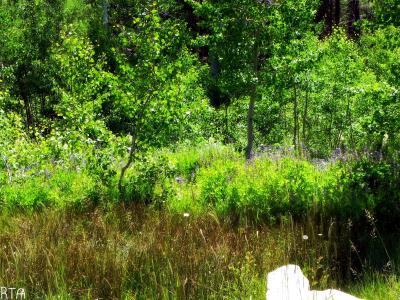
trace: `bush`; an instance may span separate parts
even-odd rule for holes
[[[250,162],[246,162],[238,156],[215,156],[200,163],[198,158],[202,150],[186,149],[185,153],[192,151],[192,164],[197,166],[191,180],[174,183],[174,196],[167,199],[167,204],[170,209],[177,212],[190,211],[198,212],[206,210],[215,210],[219,216],[251,220],[258,222],[274,222],[278,219],[290,215],[298,220],[313,216],[321,216],[327,219],[333,218],[339,221],[346,221],[350,219],[354,222],[365,222],[366,210],[377,215],[382,224],[395,223],[396,216],[400,213],[400,190],[399,171],[395,164],[391,164],[368,157],[351,160],[346,162],[336,161],[328,162],[324,168],[308,161],[294,158],[282,158],[276,159],[267,155],[259,157]],[[187,168],[175,168],[175,176],[183,176],[188,175]],[[175,158],[182,157],[179,153],[175,153]]]
[[[352,209],[362,213],[367,210],[373,213],[382,225],[386,228],[394,230],[400,227],[398,223],[398,217],[400,213],[400,185],[399,166],[395,163],[390,163],[365,157],[352,163],[349,167],[347,174],[347,179],[344,185],[345,192],[347,197],[349,205]]]
[[[57,171],[53,174],[49,173],[43,176],[31,177],[21,182],[17,182],[4,186],[0,191],[0,197],[3,208],[10,210],[18,209],[29,210],[38,209],[47,206],[63,207],[83,205],[85,201],[95,198],[94,196],[95,190],[95,180],[84,173],[77,173],[62,171]]]
[[[171,187],[171,181],[167,179],[172,177],[172,172],[169,165],[164,156],[163,155],[145,157],[140,161],[136,161],[133,167],[126,176],[124,185],[125,187],[124,200],[130,202],[139,202],[147,204],[151,204],[151,203],[160,205],[166,201],[170,194]]]
[[[398,229],[397,217],[400,213],[400,183],[399,168],[396,164],[368,157],[343,161],[325,161],[323,165],[296,158],[264,154],[247,162],[232,147],[210,142],[195,147],[186,145],[179,146],[173,150],[163,149],[150,153],[135,162],[126,175],[124,183],[125,191],[124,200],[130,202],[138,202],[166,208],[175,213],[203,214],[210,210],[223,218],[228,218],[234,221],[242,220],[272,223],[291,215],[296,221],[315,216],[344,222],[350,219],[354,222],[365,222],[366,211],[376,216],[382,225]],[[119,199],[116,187],[118,178],[115,172],[118,146],[106,145],[99,147],[80,142],[72,149],[63,146],[62,137],[42,141],[35,151],[29,151],[29,142],[23,139],[17,141],[15,147],[18,151],[7,151],[0,163],[0,198],[4,208],[11,209],[19,208],[33,209],[45,206],[56,206],[60,207],[83,204],[87,200],[97,200],[105,194],[107,199]],[[108,164],[99,164],[98,161],[106,161]]]
[[[235,152],[231,147],[211,142],[208,144],[202,144],[196,147],[180,146],[174,151],[167,149],[162,149],[149,154],[136,161],[126,175],[124,200],[131,202],[140,202],[150,204],[162,205],[172,199],[181,199],[182,194],[189,196],[189,192],[182,190],[185,187],[190,190],[191,183],[195,183],[199,172],[206,169],[216,161],[221,160],[228,161],[240,157],[239,153]],[[181,209],[188,208],[195,204],[185,198],[185,204],[179,203],[175,203]]]
[[[176,196],[167,203],[172,210],[190,209],[190,203],[195,204],[207,209],[215,210],[221,216],[230,216],[236,218],[246,218],[258,221],[264,220],[273,221],[282,216],[289,214],[299,218],[306,216],[313,207],[323,203],[322,199],[327,188],[330,183],[325,177],[332,177],[330,168],[320,170],[309,162],[290,158],[276,160],[266,156],[260,157],[249,163],[244,161],[240,156],[230,155],[216,155],[201,162],[198,158],[202,150],[196,151],[192,149],[191,163],[186,165],[197,165],[191,170],[196,170],[190,182],[185,181],[176,185]],[[188,175],[187,168],[176,168],[177,175]],[[215,153],[223,154],[223,147]],[[179,153],[174,157],[182,157]]]

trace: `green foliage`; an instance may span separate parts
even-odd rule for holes
[[[395,0],[374,0],[373,4],[375,15],[376,20],[378,24],[391,24],[396,26],[400,25],[399,21],[398,16],[400,12],[400,4]]]
[[[400,286],[399,279],[397,275],[388,275],[376,273],[367,274],[367,275],[363,282],[358,282],[350,287],[351,293],[363,299],[371,300],[376,299],[382,299],[395,300],[399,298],[400,292]]]
[[[356,222],[363,222],[367,210],[379,216],[381,226],[395,226],[399,206],[396,199],[400,189],[398,182],[399,170],[395,165],[377,160],[371,156],[347,161],[315,161],[314,163],[289,157],[276,157],[265,154],[248,163],[230,148],[216,144],[210,144],[199,147],[180,147],[174,152],[162,151],[149,156],[144,162],[138,163],[128,175],[126,184],[130,192],[127,200],[144,202],[164,206],[174,212],[200,214],[210,211],[215,211],[219,217],[236,220],[272,223],[290,216],[298,220],[303,220],[310,216],[332,217],[342,221],[350,219]]]
[[[255,101],[255,141],[259,145],[294,147],[294,153],[309,157],[330,157],[333,149],[350,156],[354,153],[377,151],[387,158],[395,158],[399,147],[399,65],[399,32],[393,21],[364,31],[357,41],[350,39],[340,27],[328,37],[320,40],[314,18],[318,1],[279,1],[274,4],[250,1],[225,3],[214,1],[179,3],[167,0],[149,2],[53,1],[20,1],[2,5],[0,27],[3,46],[0,50],[0,140],[2,160],[1,179],[6,186],[38,180],[45,170],[84,174],[100,186],[104,184],[113,196],[118,170],[129,155],[134,164],[126,182],[127,200],[163,204],[189,209],[191,204],[201,209],[215,208],[222,215],[253,216],[257,219],[278,217],[287,213],[300,217],[319,203],[327,210],[336,210],[342,200],[357,211],[376,206],[376,195],[364,197],[355,177],[358,171],[347,164],[322,171],[306,161],[289,158],[274,162],[262,157],[245,166],[237,150],[242,151],[249,140],[249,120],[253,118],[244,100]],[[230,97],[224,111],[213,108],[206,102],[210,84]],[[387,14],[392,3],[374,5],[375,21]],[[204,50],[209,66],[201,63],[196,54]],[[175,145],[189,140],[198,148]],[[360,194],[359,199],[346,198],[353,190]],[[232,147],[219,146],[221,141],[233,143]],[[217,140],[215,144],[200,143],[211,138]],[[157,153],[156,149],[165,146],[176,151],[162,150]],[[375,177],[374,167],[364,172]],[[386,176],[397,178],[393,168]],[[211,80],[204,80],[211,69]]]
[[[197,192],[191,194],[183,192],[182,196],[193,197],[192,202],[199,201],[202,205],[216,210],[219,215],[259,221],[274,221],[275,219],[288,214],[298,217],[305,216],[317,202],[323,187],[319,185],[318,179],[321,175],[309,163],[294,160],[286,159],[281,162],[272,161],[267,158],[259,158],[247,166],[241,159],[232,161],[222,160],[217,160],[210,165],[199,170],[197,175],[195,184],[181,187],[182,190],[193,189]],[[187,200],[177,198],[177,202]],[[173,208],[175,203],[170,203]]]
[[[142,159],[137,161],[127,176],[125,184],[126,186],[126,201],[130,201],[147,203],[151,203],[157,206],[163,206],[176,196],[178,186],[185,183],[189,184],[196,181],[197,174],[200,169],[204,167],[209,166],[214,162],[222,159],[229,160],[240,157],[231,147],[226,147],[212,142],[199,145],[197,149],[182,145],[178,146],[176,150],[172,152],[166,149],[162,149],[153,153],[151,152]],[[189,208],[190,202],[180,206]]]
[[[112,75],[102,70],[102,64],[94,61],[94,51],[89,41],[79,36],[74,32],[74,28],[70,27],[65,30],[61,37],[62,41],[62,45],[56,44],[52,50],[51,59],[52,63],[60,73],[54,86],[54,90],[59,101],[54,107],[55,112],[59,118],[61,118],[60,124],[62,128],[68,128],[74,130],[79,130],[93,139],[100,138],[105,134],[106,129],[104,123],[100,118],[103,98],[109,94],[102,93],[104,86],[112,82]]]
[[[163,145],[179,138],[177,134],[183,131],[181,125],[187,123],[193,113],[197,112],[198,97],[202,93],[194,85],[197,81],[198,73],[196,61],[185,45],[185,33],[179,21],[169,20],[162,20],[159,15],[159,8],[154,1],[148,12],[134,19],[135,28],[120,34],[121,46],[135,48],[135,64],[130,65],[125,57],[120,57],[120,91],[124,92],[127,101],[123,101],[128,105],[124,109],[128,122],[128,131],[131,135],[135,135],[138,143],[142,147]]]
[[[49,170],[46,174],[28,179],[21,182],[17,182],[9,184],[0,189],[0,197],[2,210],[8,210],[12,211],[19,210],[32,210],[39,209],[50,206],[57,207],[83,207],[85,202],[95,198],[95,183],[93,179],[86,174],[81,173],[63,172],[59,171],[53,174]]]
[[[127,187],[124,201],[128,201],[141,202],[147,204],[152,203],[156,205],[162,205],[171,195],[171,183],[165,180],[170,177],[171,171],[168,164],[167,165],[164,157],[158,157],[157,159],[149,158],[142,161],[137,161],[134,169],[128,176],[127,182],[125,184]]]
[[[314,19],[319,2],[314,0],[269,2],[261,1],[239,1],[227,3],[212,1],[179,3],[169,0],[148,2],[94,1],[83,2],[77,0],[32,2],[22,0],[1,5],[1,22],[0,76],[2,83],[1,109],[7,114],[11,113],[19,115],[30,137],[46,136],[55,128],[59,131],[76,130],[93,140],[112,140],[111,134],[135,136],[137,152],[189,139],[200,141],[212,137],[225,142],[234,142],[237,149],[243,149],[246,143],[248,107],[243,100],[253,99],[255,103],[254,123],[256,144],[268,144],[293,145],[297,152],[318,157],[328,157],[335,148],[358,150],[371,149],[394,153],[398,147],[398,54],[398,27],[385,24],[370,31],[367,27],[357,42],[347,38],[344,30],[337,28],[331,36],[321,40]],[[206,95],[210,96],[210,87],[227,96],[223,111],[215,110],[207,104]],[[397,6],[388,1],[374,4],[375,23],[380,19],[394,20],[384,17]],[[208,71],[212,73],[211,80],[205,80]],[[194,54],[202,52],[202,61]],[[201,63],[207,61],[209,66]]]
[[[0,147],[3,151],[2,152],[6,149],[10,149],[14,144],[16,140],[21,139],[25,137],[23,125],[21,118],[18,114],[14,113],[7,113],[0,109]]]
[[[384,228],[398,228],[396,217],[400,211],[400,207],[398,202],[398,198],[400,194],[400,187],[398,179],[399,175],[399,170],[397,165],[379,161],[364,158],[359,161],[353,163],[347,175],[348,179],[347,192],[347,198],[349,202],[348,206],[356,209],[361,212],[363,210],[372,211],[380,221]],[[346,201],[342,204],[346,206]]]
[[[218,223],[225,218],[231,224],[268,224],[307,223],[314,219],[322,229],[332,234],[334,224],[341,224],[340,234],[348,234],[352,226],[364,233],[354,241],[368,240],[365,228],[373,224],[374,230],[393,231],[398,229],[400,186],[399,156],[400,146],[400,38],[398,1],[390,0],[361,2],[361,20],[356,23],[360,34],[350,36],[342,24],[329,31],[329,36],[320,36],[321,25],[315,22],[319,0],[231,1],[160,0],[152,1],[116,0],[18,0],[0,2],[0,209],[5,212],[44,210],[48,207],[81,209],[89,204],[122,201],[124,206],[143,204],[169,211],[172,219],[184,214],[183,224],[192,230],[190,217],[207,218]],[[102,273],[89,279],[83,275],[70,290],[86,290],[87,280],[104,287],[103,278],[114,278],[114,285],[127,290],[115,294],[128,298],[174,297],[183,298],[194,295],[201,298],[225,295],[242,299],[262,294],[260,275],[253,270],[270,261],[271,257],[255,259],[248,245],[241,250],[245,261],[227,261],[226,246],[208,249],[210,264],[198,265],[205,256],[198,255],[188,270],[175,269],[165,252],[180,260],[191,255],[157,243],[157,232],[152,230],[146,247],[130,261],[141,261],[149,248],[156,252],[153,257],[147,257],[144,264],[123,264],[124,270],[111,269],[115,277]],[[119,254],[126,232],[106,237],[116,243],[105,252],[113,255],[92,258],[117,267],[121,261],[127,262],[130,245],[142,245],[143,236],[129,240]],[[200,226],[193,231],[192,250],[210,241]],[[315,268],[327,266],[331,263],[319,247],[315,252]],[[63,283],[61,297],[69,298],[69,282],[65,282],[64,264],[60,264],[61,271],[56,280]],[[77,254],[87,256],[99,246],[88,238],[87,251]],[[196,283],[206,284],[214,282],[212,290],[197,289]],[[184,242],[188,234],[180,226],[176,232]],[[307,250],[303,241],[301,247],[293,250],[294,257]],[[347,241],[331,247],[348,251]],[[330,235],[321,245],[329,251]],[[89,288],[87,294],[77,293],[81,297],[93,298]],[[103,225],[93,224],[100,227],[116,219],[112,214]],[[222,269],[221,273],[210,275],[209,270]],[[158,228],[160,236],[169,228]],[[277,249],[287,249],[287,245],[279,244]],[[77,234],[79,243],[87,239]],[[92,262],[82,267],[94,269]],[[244,148],[249,161],[242,158]]]

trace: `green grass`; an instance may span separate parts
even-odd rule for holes
[[[84,204],[88,199],[93,198],[95,190],[95,182],[94,178],[83,172],[77,172],[54,169],[50,171],[46,175],[32,176],[0,186],[0,200],[3,208],[11,211],[24,210],[33,210],[45,207],[64,207]]]
[[[349,288],[350,292],[355,295],[363,299],[370,300],[384,299],[387,300],[396,300],[400,299],[400,282],[399,277],[393,274],[384,276],[377,273],[371,275],[367,275],[363,282],[358,283],[350,287]]]

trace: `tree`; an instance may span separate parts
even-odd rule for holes
[[[120,36],[122,45],[127,48],[134,49],[135,63],[130,65],[124,56],[120,56],[119,67],[118,65],[120,99],[125,102],[130,116],[129,121],[130,127],[129,132],[131,139],[127,161],[121,170],[118,186],[121,197],[123,193],[123,180],[126,172],[137,157],[140,150],[143,152],[153,146],[160,146],[170,142],[174,131],[179,129],[182,120],[190,111],[190,99],[189,95],[192,84],[196,84],[199,69],[196,63],[196,59],[186,46],[188,37],[185,33],[185,25],[178,19],[161,19],[160,14],[161,6],[155,1],[142,7],[142,13],[134,19],[135,27],[124,32]]]
[[[350,36],[354,36],[358,33],[354,23],[358,22],[360,19],[360,4],[359,0],[349,0],[348,3],[348,21],[347,25],[348,33]]]
[[[258,88],[263,79],[263,67],[268,54],[268,46],[269,40],[268,35],[270,7],[269,3],[251,0],[241,1],[236,0],[228,2],[210,1],[199,2],[191,1],[196,13],[204,19],[203,25],[209,30],[210,34],[204,41],[208,46],[212,74],[211,83],[211,96],[218,102],[228,102],[232,99],[248,99],[247,122],[247,135],[246,158],[251,158],[253,149],[254,135],[254,114],[255,104],[260,95]]]
[[[223,102],[231,103],[235,101],[247,100],[247,143],[245,153],[247,159],[251,158],[252,154],[255,135],[254,118],[256,107],[263,97],[262,93],[266,86],[271,83],[271,57],[276,54],[284,56],[285,45],[294,39],[299,39],[303,33],[311,29],[313,25],[313,8],[316,2],[312,0],[296,1],[265,1],[248,0],[227,2],[213,1],[204,1],[200,4],[196,1],[191,1],[196,13],[204,19],[202,25],[207,28],[210,33],[207,38],[199,37],[201,41],[209,47],[209,58],[211,66],[211,87],[214,92],[210,94],[219,100],[228,99]],[[279,49],[274,54],[274,48]]]
[[[51,82],[47,74],[50,67],[46,62],[49,55],[49,50],[51,43],[57,41],[63,16],[60,12],[62,9],[62,0],[52,1],[43,0],[41,1],[19,1],[0,6],[0,38],[2,41],[2,46],[0,50],[0,62],[3,66],[0,75],[9,87],[11,96],[22,100],[23,107],[18,109],[24,111],[26,127],[34,137],[35,130],[41,123],[41,117],[49,113],[49,108],[46,102],[46,98],[51,90]]]
[[[375,17],[375,22],[379,24],[389,25],[400,26],[400,22],[399,18],[400,12],[400,5],[398,0],[373,0],[373,9]]]

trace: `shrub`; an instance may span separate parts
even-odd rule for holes
[[[136,161],[134,166],[126,176],[125,184],[125,201],[141,202],[147,204],[153,203],[154,204],[161,204],[166,201],[169,195],[171,182],[168,178],[172,177],[172,172],[164,156],[160,155],[155,157],[149,156],[140,161]]]
[[[296,219],[304,219],[310,216],[321,216],[325,218],[333,218],[339,221],[346,221],[350,218],[354,222],[363,221],[366,209],[379,215],[382,220],[394,222],[395,216],[391,212],[400,212],[398,170],[391,164],[369,158],[364,158],[345,162],[333,161],[322,167],[307,161],[288,157],[276,159],[265,155],[257,158],[250,162],[246,162],[242,159],[233,155],[228,158],[219,156],[202,162],[193,158],[198,158],[200,150],[189,149],[184,151],[192,154],[191,158],[196,162],[197,167],[194,178],[174,185],[175,196],[168,199],[168,207],[174,211],[190,211],[193,206],[195,211],[210,210],[215,210],[219,216],[239,218],[261,222],[273,222],[282,217],[290,215]],[[187,168],[175,168],[176,174],[184,174]],[[178,153],[174,153],[175,157],[185,157]]]
[[[85,201],[93,198],[95,190],[95,180],[84,173],[77,173],[62,171],[57,171],[53,174],[47,174],[42,176],[30,177],[21,182],[15,182],[11,184],[3,186],[0,192],[0,198],[4,208],[10,210],[16,209],[31,210],[41,208],[48,206],[62,207],[83,205]]]
[[[192,153],[190,163],[184,165],[197,165],[195,176],[190,182],[184,182],[176,185],[177,197],[170,199],[169,206],[172,210],[183,208],[190,209],[190,203],[199,205],[207,209],[215,210],[221,216],[231,216],[259,221],[264,220],[273,221],[281,216],[289,214],[299,218],[306,216],[313,206],[316,206],[323,196],[327,182],[322,179],[330,174],[329,169],[320,170],[309,162],[290,158],[275,160],[267,156],[260,157],[251,162],[246,162],[238,156],[233,155],[223,147],[219,150],[213,150],[219,155],[209,156],[204,160],[198,159],[203,150],[186,150],[185,155],[175,154],[175,157],[183,158],[184,163],[188,161],[186,153]],[[177,167],[176,174],[184,174],[188,168]]]

